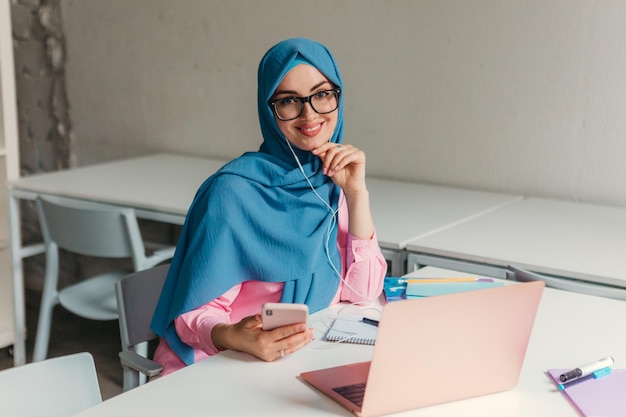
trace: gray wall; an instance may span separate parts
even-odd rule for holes
[[[256,112],[256,68],[261,56],[273,43],[295,35],[315,38],[332,49],[345,76],[346,141],[368,152],[368,175],[582,201],[626,205],[626,165],[621,161],[626,152],[626,66],[626,1],[540,0],[397,0],[393,1],[341,0],[296,1],[278,0],[221,1],[213,0],[60,0],[67,48],[67,86],[75,137],[74,158],[81,164],[162,151],[230,158],[259,147],[260,137]]]

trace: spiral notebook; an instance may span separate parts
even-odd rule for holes
[[[356,344],[374,345],[376,338],[378,329],[376,326],[362,322],[360,317],[347,316],[343,317],[337,317],[330,328],[325,337],[326,341]]]

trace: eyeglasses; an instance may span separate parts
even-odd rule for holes
[[[301,116],[304,110],[305,103],[309,103],[314,111],[319,114],[326,114],[334,111],[338,108],[339,100],[339,96],[341,91],[338,87],[337,89],[319,91],[314,94],[307,97],[299,97],[291,96],[268,101],[268,103],[279,120],[286,121],[293,120]]]

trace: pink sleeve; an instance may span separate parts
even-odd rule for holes
[[[211,333],[214,326],[219,323],[230,323],[231,306],[233,302],[237,297],[241,289],[241,284],[235,286],[221,296],[210,302],[196,309],[181,315],[174,320],[176,331],[182,341],[196,349],[200,349],[210,356],[220,352],[214,345],[211,337]]]
[[[342,197],[342,203],[339,210],[339,220],[338,243],[342,260],[342,271],[343,281],[333,303],[341,301],[355,302],[360,301],[371,301],[377,298],[381,293],[387,269],[387,264],[378,244],[376,233],[369,239],[358,239],[348,233],[348,209]]]

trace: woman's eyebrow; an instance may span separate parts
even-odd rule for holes
[[[284,94],[297,95],[297,92],[292,90],[277,90],[274,94],[274,96],[279,96],[277,95]],[[323,85],[327,83],[328,84],[332,84],[328,81],[325,80],[313,86],[310,90],[311,92],[317,89]]]
[[[324,80],[311,88],[310,92],[311,92],[317,89],[326,83],[330,84],[330,82],[326,80]]]

